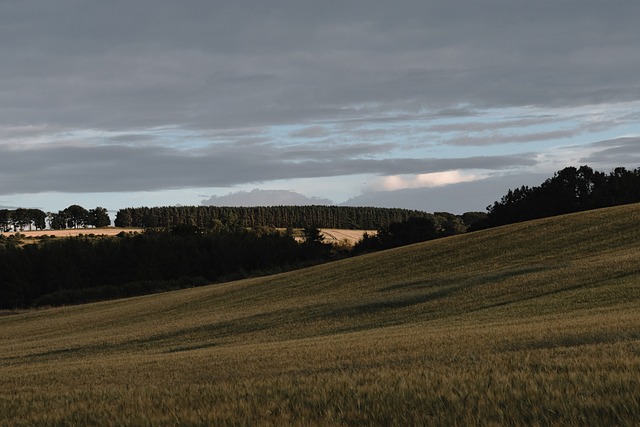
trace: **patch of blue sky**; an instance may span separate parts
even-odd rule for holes
[[[355,123],[348,121],[315,122],[293,125],[276,125],[258,128],[209,130],[193,130],[170,126],[125,132],[112,132],[84,130],[65,135],[68,140],[102,141],[108,143],[161,146],[179,150],[195,150],[222,145],[241,150],[243,145],[265,143],[284,151],[292,147],[311,146],[326,150],[341,147],[361,145],[362,151],[352,150],[353,156],[378,159],[391,158],[459,158],[481,156],[502,156],[554,150],[559,147],[571,146],[640,133],[637,119],[640,115],[640,102],[630,105],[596,106],[550,110],[528,107],[476,110],[474,115],[447,117],[426,114],[413,116],[398,114],[376,121],[376,117],[364,117]]]
[[[402,117],[397,120],[389,119],[378,122],[363,120],[356,126],[343,126],[338,123],[327,123],[320,125],[279,126],[271,128],[269,136],[282,142],[282,146],[328,142],[335,144],[377,144],[394,148],[389,152],[381,152],[372,157],[378,158],[389,157],[431,157],[436,158],[477,156],[478,155],[504,155],[536,149],[553,147],[561,140],[581,132],[578,128],[579,123],[571,117],[562,117],[524,109],[491,110],[468,117],[439,117],[429,116],[412,118]]]

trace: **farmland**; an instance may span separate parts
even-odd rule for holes
[[[514,425],[637,425],[640,420],[640,261],[640,205],[629,205],[516,224],[422,243],[281,274],[142,297],[77,306],[36,310],[0,317],[0,425]]]
[[[91,234],[97,236],[114,236],[120,233],[136,233],[143,232],[143,229],[135,228],[107,227],[108,228],[85,228],[73,229],[53,230],[21,231],[20,235],[24,236],[24,240],[41,238],[46,236],[51,237],[68,237]],[[362,230],[320,229],[327,243],[338,243],[345,242],[350,245],[354,244],[362,237],[364,233],[375,234],[376,230]],[[302,237],[302,231],[298,229],[297,233]],[[11,235],[16,233],[5,233]]]
[[[19,234],[24,236],[24,238],[39,238],[44,236],[55,237],[68,237],[92,234],[98,236],[114,236],[120,233],[133,233],[142,232],[142,229],[136,228],[129,228],[107,227],[105,228],[75,228],[56,230],[52,230],[20,231]],[[5,233],[8,235],[15,234],[13,233]]]

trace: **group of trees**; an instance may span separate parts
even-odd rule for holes
[[[394,222],[384,227],[380,227],[375,235],[365,234],[361,240],[354,246],[354,253],[361,253],[386,249],[435,239],[462,233],[466,232],[469,226],[477,220],[484,218],[484,215],[473,215],[469,213],[462,216],[457,216],[449,213],[439,212],[422,217],[412,217],[404,221]]]
[[[4,232],[32,230],[43,230],[48,227],[52,229],[81,228],[90,226],[98,228],[108,226],[112,223],[106,209],[101,207],[88,210],[78,205],[72,205],[56,213],[46,213],[39,209],[33,209],[19,208],[14,210],[4,209],[0,209],[0,231]]]
[[[111,225],[111,221],[107,209],[100,207],[88,210],[78,205],[72,205],[67,208],[58,212],[59,213],[50,214],[50,227],[53,229],[71,229],[84,228],[88,226],[99,228]]]
[[[27,230],[41,230],[46,228],[46,224],[47,214],[41,210],[37,209],[31,209],[19,208],[14,210],[4,209],[0,209],[0,231],[6,232],[10,231]]]
[[[148,228],[142,233],[122,233],[115,237],[104,237],[89,235],[60,239],[48,238],[24,245],[12,237],[0,237],[0,308],[9,308],[48,304],[57,305],[136,295],[239,278],[257,274],[281,271],[328,260],[464,232],[468,226],[463,217],[445,213],[425,214],[420,217],[412,217],[380,227],[376,236],[366,236],[352,252],[341,246],[333,246],[324,242],[320,229],[314,224],[303,228],[303,241],[296,240],[290,227],[285,231],[265,226],[246,228],[231,214],[229,221],[217,220],[217,226],[211,230],[184,223],[170,228]],[[81,226],[81,217],[73,216],[75,210],[70,209],[64,222],[69,226]]]
[[[119,227],[135,227],[146,228],[160,227],[169,228],[182,224],[192,225],[205,229],[215,229],[221,221],[227,223],[235,222],[239,227],[250,228],[265,226],[284,228],[302,228],[311,224],[323,228],[356,229],[374,229],[411,218],[429,216],[426,212],[414,210],[389,208],[334,206],[313,206],[226,207],[206,206],[147,207],[120,209],[116,214],[115,225]]]
[[[622,167],[616,168],[608,174],[596,171],[586,165],[578,168],[568,167],[557,172],[539,186],[530,187],[524,186],[511,190],[498,201],[487,207],[488,213],[486,219],[476,224],[475,229],[491,227],[528,220],[599,208],[631,203],[640,202],[640,167],[632,171]]]
[[[16,243],[13,237],[0,236],[0,308],[27,307],[37,305],[59,305],[135,295],[241,278],[250,275],[276,272],[323,261],[332,256],[331,247],[320,240],[297,242],[291,234],[263,228],[255,230],[225,228],[215,231],[205,231],[188,226],[166,230],[148,230],[143,233],[122,233],[116,237],[93,236],[89,235],[65,238],[50,238],[24,245]]]

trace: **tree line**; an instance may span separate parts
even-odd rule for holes
[[[84,228],[89,226],[97,228],[109,226],[111,222],[107,209],[100,207],[88,210],[78,205],[72,205],[56,213],[46,213],[39,209],[18,208],[13,210],[7,209],[0,209],[0,231],[7,232],[14,231],[39,230],[43,230],[47,228],[56,229],[79,228]]]
[[[82,303],[92,301],[137,295],[201,285],[288,270],[368,252],[464,232],[468,226],[462,217],[446,213],[435,213],[391,223],[385,227],[379,227],[380,245],[373,245],[374,236],[366,237],[352,249],[339,245],[326,244],[318,226],[308,226],[303,229],[303,241],[296,240],[290,227],[285,230],[262,226],[251,228],[244,227],[233,217],[229,222],[219,221],[216,228],[206,229],[183,223],[170,228],[148,228],[142,233],[121,233],[115,237],[95,236],[91,234],[65,238],[46,237],[26,244],[14,235],[0,237],[0,308],[9,308]]]
[[[118,210],[114,223],[118,227],[152,228],[156,227],[171,228],[184,223],[204,229],[215,229],[221,222],[228,223],[234,222],[241,227],[250,228],[266,226],[280,228],[302,228],[312,225],[322,228],[355,229],[376,229],[394,222],[404,221],[412,217],[426,217],[430,215],[426,212],[415,210],[392,208],[332,206],[309,205],[311,206],[271,206],[249,207],[187,206],[126,208]]]
[[[468,212],[460,216],[444,212],[437,212],[420,217],[411,217],[403,221],[393,222],[386,226],[379,227],[374,235],[365,233],[362,239],[356,243],[353,249],[354,254],[358,254],[387,249],[459,234],[464,233],[478,221],[484,220],[485,214],[478,212]]]
[[[578,168],[574,167],[567,167],[557,172],[550,178],[544,181],[541,185],[532,187],[522,186],[513,190],[509,189],[502,198],[487,207],[487,217],[475,225],[472,229],[478,229],[498,226],[518,222],[587,210],[632,203],[640,202],[640,167],[630,171],[623,167],[617,167],[608,174],[601,172],[595,171],[590,167],[585,165]]]
[[[189,226],[180,226],[170,230],[148,230],[142,233],[121,233],[115,237],[85,235],[65,238],[46,238],[26,244],[11,236],[0,236],[0,309],[50,305],[70,304],[137,295],[237,279],[253,275],[277,272],[324,261],[340,255],[318,239],[300,243],[290,233],[264,228],[252,230],[231,228],[208,231]]]
[[[0,209],[0,231],[6,232],[24,230],[30,229],[42,230],[47,227],[47,214],[41,210],[35,209],[18,208],[14,210],[4,209]]]
[[[79,205],[72,205],[67,208],[55,214],[50,214],[50,225],[52,229],[70,229],[85,228],[88,226],[99,228],[106,227],[112,224],[106,208],[98,207],[88,210]]]

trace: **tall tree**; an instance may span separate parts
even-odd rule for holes
[[[324,243],[324,236],[319,228],[314,226],[308,226],[303,229],[305,239],[305,243],[313,245],[320,245]]]
[[[85,227],[88,222],[89,217],[89,213],[86,209],[81,206],[77,205],[71,205],[62,212],[64,216],[68,225],[68,227],[73,228]]]
[[[52,229],[57,230],[66,229],[67,227],[67,223],[64,216],[63,211],[59,211],[58,213],[50,213],[48,214],[49,220],[49,224]]]
[[[13,212],[12,218],[13,218],[14,229],[19,230],[24,230],[26,227],[31,225],[31,220],[29,216],[29,209],[19,208]]]
[[[124,208],[126,209],[121,209],[116,213],[116,217],[114,223],[116,227],[131,227],[133,224],[132,212],[132,208]]]
[[[88,224],[94,227],[98,228],[107,227],[112,224],[106,208],[101,207],[97,207],[94,209],[90,209],[88,212]]]
[[[1,231],[5,232],[10,231],[12,224],[12,211],[7,209],[3,209],[1,210],[0,211],[0,231]]]
[[[29,209],[28,214],[31,222],[37,230],[42,230],[46,228],[46,217],[47,217],[46,213],[39,209]]]

